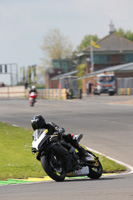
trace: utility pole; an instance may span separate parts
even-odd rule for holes
[[[93,47],[91,43],[92,39],[91,37],[90,42],[90,51],[91,65],[91,72],[95,71],[94,70],[94,66],[93,53]]]

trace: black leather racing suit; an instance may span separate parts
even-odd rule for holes
[[[66,142],[71,144],[74,148],[78,149],[78,150],[81,155],[84,155],[85,151],[79,144],[77,140],[73,139],[73,136],[75,135],[68,133],[69,134],[65,134],[65,129],[61,127],[60,127],[54,123],[52,122],[48,122],[50,123],[45,124],[45,127],[44,128],[48,129],[48,133],[51,135],[52,135],[56,132],[58,135],[59,136],[63,138]],[[59,147],[57,143],[54,147],[54,149],[57,153],[58,150],[58,154],[59,152],[62,157],[64,154],[67,155],[69,154],[65,148],[63,146]]]
[[[30,89],[29,94],[32,92],[35,92],[37,94],[38,93],[36,89]]]

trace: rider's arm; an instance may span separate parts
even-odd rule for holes
[[[55,131],[55,126],[52,125],[51,122],[49,124],[48,122],[45,126],[46,129],[48,129],[48,133],[49,135],[53,135],[56,130]]]
[[[65,134],[65,129],[61,127],[60,127],[54,123],[52,122],[48,123],[47,123],[46,127],[48,130],[48,131],[51,135],[55,133],[59,135],[60,137],[64,132]]]
[[[37,89],[35,89],[35,93],[38,94]]]

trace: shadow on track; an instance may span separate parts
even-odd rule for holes
[[[77,181],[75,182],[86,181],[92,181],[90,182],[95,181],[103,181],[107,180],[105,181],[109,180],[122,179],[124,179],[124,177],[119,177],[121,176],[117,177],[119,176],[113,177],[108,177],[104,176],[106,177],[102,177],[99,179],[93,179],[87,178],[83,178],[79,179],[81,178],[78,179],[74,178],[76,179],[71,178],[73,179],[65,179],[64,182],[70,182],[75,181],[73,182]]]

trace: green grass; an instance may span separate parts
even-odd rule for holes
[[[30,176],[31,177],[44,177],[45,174],[41,166],[40,162],[35,159],[31,152],[32,135],[32,131],[30,130],[18,127],[14,127],[4,123],[0,123],[0,180],[4,180],[10,178],[26,178]]]
[[[32,130],[30,130],[18,127],[15,127],[5,123],[0,123],[0,180],[5,180],[11,178],[17,178],[38,177],[43,177],[46,175],[41,166],[40,162],[36,160],[35,156],[33,156],[31,152],[32,134]],[[107,172],[112,172],[117,171],[126,170],[126,168],[104,157],[99,156],[103,166],[104,171]]]
[[[118,172],[125,171],[127,170],[125,166],[119,164],[114,161],[109,159],[104,156],[100,155],[96,155],[100,158],[98,159],[101,161],[104,172],[105,173],[114,173]],[[95,156],[96,154],[94,152]]]

